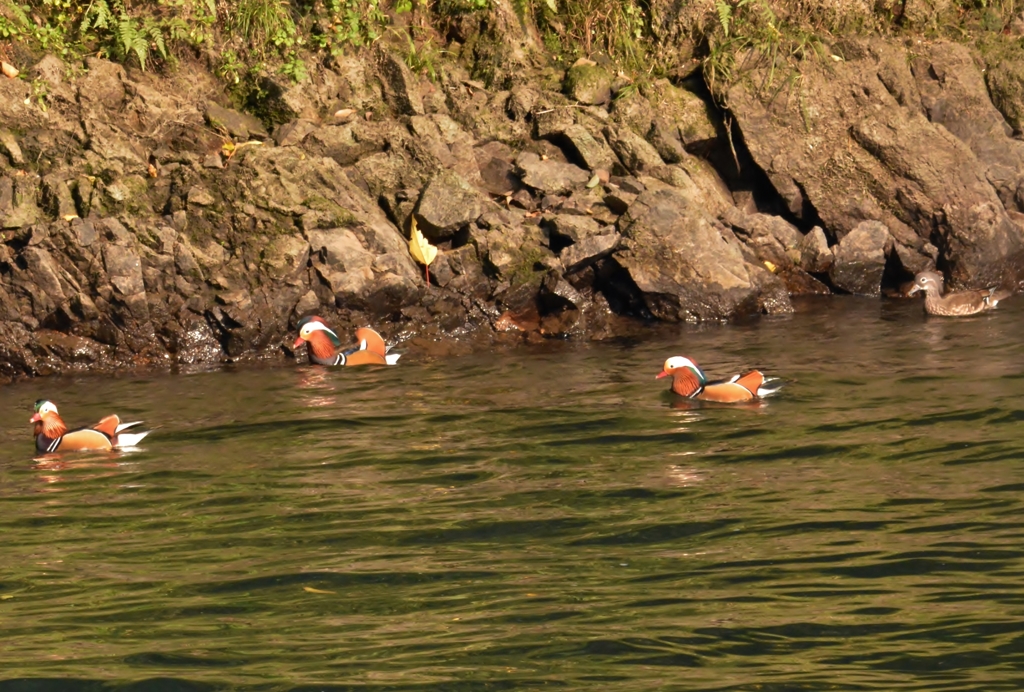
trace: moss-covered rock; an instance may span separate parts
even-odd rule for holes
[[[950,23],[955,20],[955,9],[951,0],[906,0],[901,7],[896,2],[885,3],[879,3],[879,9],[884,8],[894,12],[899,12],[903,26],[919,31],[935,30],[944,23]]]
[[[303,206],[309,208],[313,214],[310,220],[315,228],[330,228],[345,227],[356,224],[358,220],[352,212],[334,201],[321,195],[313,195],[303,200]]]
[[[1024,49],[1018,40],[1013,40],[1007,37],[996,36],[979,43],[978,47],[986,66],[985,80],[992,102],[1017,134],[1024,132]]]
[[[602,67],[591,62],[580,60],[567,71],[563,85],[564,92],[571,98],[583,104],[594,105],[606,104],[611,100],[612,92],[612,75]]]
[[[692,92],[674,85],[666,79],[656,80],[649,90],[649,98],[653,108],[654,116],[648,138],[657,149],[662,158],[671,163],[679,162],[686,158],[686,152],[704,154],[714,145],[719,134],[716,122],[719,118],[713,105]]]

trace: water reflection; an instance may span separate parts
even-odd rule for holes
[[[670,483],[679,487],[688,487],[696,485],[704,481],[706,476],[704,471],[698,468],[679,465],[670,465],[667,470],[667,475]],[[683,452],[677,454],[681,456],[697,454],[694,452]]]
[[[331,369],[319,367],[307,366],[297,369],[297,377],[296,388],[308,395],[303,400],[304,407],[313,408],[324,408],[333,407],[337,402],[334,388],[329,386],[331,373]],[[325,390],[331,394],[323,394]]]
[[[669,404],[673,409],[690,411],[693,410],[698,410],[705,407],[712,408],[717,407],[751,411],[763,411],[769,404],[768,400],[761,399],[744,402],[730,403],[724,403],[705,401],[681,397],[670,393],[671,398]]]
[[[48,453],[36,456],[31,460],[38,479],[49,486],[69,480],[60,472],[69,471],[75,472],[73,478],[75,482],[88,481],[112,476],[111,470],[121,472],[127,464],[120,460],[139,449],[125,449],[90,452],[58,453]],[[108,470],[104,473],[81,474],[85,470]],[[62,489],[57,487],[48,487],[44,489],[51,492]]]

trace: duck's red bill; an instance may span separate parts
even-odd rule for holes
[[[665,371],[660,372],[657,376],[656,374],[656,379],[659,379],[665,377],[669,375],[669,372]]]

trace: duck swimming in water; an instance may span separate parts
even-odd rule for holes
[[[109,415],[93,426],[70,430],[61,418],[55,404],[47,400],[38,400],[35,404],[35,412],[31,419],[37,450],[41,452],[58,452],[96,450],[108,450],[135,446],[150,432],[126,433],[122,431],[140,424],[140,422],[122,423],[117,415]]]
[[[908,296],[920,292],[925,292],[924,308],[927,314],[941,316],[967,316],[994,309],[1000,301],[1012,295],[1011,291],[1001,290],[996,287],[980,290],[966,290],[943,294],[944,280],[942,275],[933,271],[926,271],[916,274],[914,283],[908,291]]]
[[[759,370],[752,370],[745,373],[736,375],[729,379],[709,382],[705,373],[697,364],[688,358],[680,356],[674,356],[665,361],[662,371],[655,378],[672,377],[671,391],[683,397],[722,403],[735,403],[748,402],[772,395],[783,385],[774,378],[766,378]]]
[[[292,347],[297,349],[306,342],[310,361],[315,364],[329,366],[349,366],[369,364],[388,365],[396,364],[401,354],[391,354],[382,337],[374,330],[368,327],[358,328],[355,333],[357,344],[347,349],[343,348],[340,337],[326,325],[323,319],[317,316],[308,316],[299,321],[299,334]]]

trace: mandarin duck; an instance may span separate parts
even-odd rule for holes
[[[700,367],[690,359],[680,356],[675,356],[666,360],[662,371],[655,378],[672,377],[671,391],[683,397],[722,403],[733,403],[748,402],[773,394],[781,388],[782,383],[771,384],[776,378],[765,378],[760,371],[752,370],[740,375],[735,375],[731,379],[708,382],[706,375]]]
[[[925,271],[917,274],[913,283],[908,292],[908,296],[923,291],[925,295],[924,307],[927,314],[942,316],[963,316],[976,314],[995,308],[1000,301],[1012,295],[1012,291],[1000,290],[995,287],[981,290],[968,290],[943,294],[944,280],[942,275],[933,271]]]
[[[308,346],[309,359],[312,363],[326,366],[343,365],[349,366],[366,364],[395,365],[401,354],[390,354],[382,337],[375,331],[368,327],[358,328],[356,332],[357,345],[346,350],[342,350],[342,343],[337,334],[326,325],[322,318],[315,316],[308,316],[299,321],[299,334],[293,346],[296,350],[305,342]]]
[[[122,423],[117,415],[109,415],[93,426],[79,428],[69,431],[66,425],[59,415],[56,405],[47,400],[38,400],[35,404],[35,412],[29,421],[34,424],[33,433],[35,437],[37,450],[43,452],[98,450],[106,450],[136,446],[150,431],[138,433],[125,433],[124,430],[140,424],[140,422]]]

